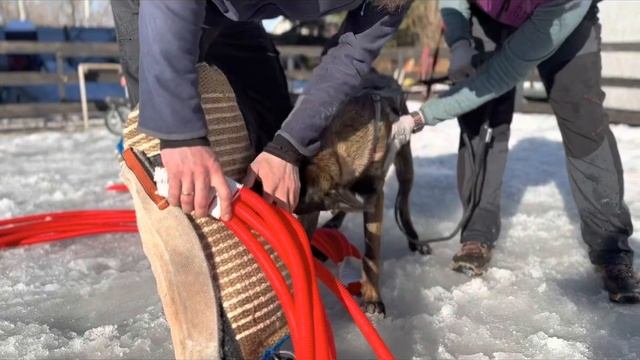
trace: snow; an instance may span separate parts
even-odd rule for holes
[[[590,359],[611,358],[634,359],[640,356],[640,306],[620,306],[609,303],[597,274],[593,271],[580,238],[579,225],[566,176],[562,144],[555,120],[551,116],[517,114],[512,128],[511,149],[503,190],[503,228],[490,269],[484,277],[471,279],[449,270],[449,261],[459,245],[454,241],[434,245],[434,255],[425,257],[409,252],[405,241],[393,221],[392,206],[397,186],[393,175],[389,176],[383,242],[382,292],[389,316],[374,323],[399,359]],[[111,235],[1,251],[0,254],[0,358],[46,359],[50,358],[135,359],[165,359],[173,356],[169,333],[149,266],[136,235]],[[118,181],[114,150],[116,139],[101,128],[82,133],[44,132],[29,134],[0,134],[0,218],[46,211],[85,208],[131,208],[128,195],[106,193],[104,185]],[[413,139],[416,180],[412,196],[412,212],[420,234],[426,237],[446,233],[454,227],[461,214],[455,183],[455,166],[458,131],[455,121],[424,130]],[[626,199],[637,224],[640,213],[640,128],[614,125],[625,169]],[[368,359],[374,356],[337,301],[327,300],[341,359]],[[342,231],[357,245],[362,246],[362,217],[350,215]],[[634,237],[631,245],[640,249]]]

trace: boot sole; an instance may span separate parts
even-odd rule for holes
[[[640,294],[636,293],[609,293],[609,298],[611,302],[614,302],[620,304],[636,304],[640,303]]]
[[[483,275],[487,269],[487,265],[483,266],[478,266],[467,262],[461,261],[456,261],[451,264],[451,270],[462,273],[470,277],[475,277]]]

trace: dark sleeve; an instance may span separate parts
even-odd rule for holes
[[[153,0],[155,1],[140,1],[139,27],[140,47],[140,112],[139,131],[166,140],[183,140],[203,137],[208,133],[198,91],[196,64],[198,59],[201,28],[205,13],[205,0]]]
[[[359,7],[349,12],[337,44],[324,55],[319,66],[314,70],[308,86],[278,133],[290,143],[302,154],[306,156],[311,156],[319,150],[319,138],[331,119],[341,102],[353,94],[359,87],[362,77],[370,71],[373,62],[386,42],[390,39],[399,26],[410,4],[406,4],[398,10],[392,11],[384,10],[368,2],[363,7]]]
[[[427,124],[434,125],[442,121],[460,116],[505,93],[525,79],[536,66],[553,55],[582,21],[592,5],[592,1],[576,0],[556,0],[544,4],[538,7],[530,18],[523,23],[516,31],[507,38],[503,45],[480,69],[477,74],[458,84],[436,97],[429,99],[420,109]]]
[[[444,35],[446,43],[450,47],[460,40],[468,40],[472,38],[471,25],[471,12],[469,2],[469,0],[439,0],[439,6],[444,25]]]

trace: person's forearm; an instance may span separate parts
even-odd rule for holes
[[[173,0],[169,1],[141,1],[139,18],[140,48],[140,114],[139,131],[166,140],[187,140],[206,136],[207,130],[200,101],[196,64],[199,53],[199,43],[205,10],[205,0]]]
[[[581,21],[591,5],[591,1],[579,0],[563,1],[559,0],[537,9],[530,19],[525,22],[513,35],[508,38],[502,48],[482,66],[477,75],[453,87],[439,97],[431,99],[420,108],[427,124],[434,125],[441,121],[457,117],[478,107],[486,102],[503,94],[525,79],[534,67],[551,56],[572,32]]]
[[[314,71],[309,85],[278,133],[295,147],[303,155],[309,157],[319,150],[319,138],[331,120],[331,118],[341,103],[354,94],[359,88],[363,76],[370,72],[372,64],[384,45],[395,32],[408,8],[407,4],[400,9],[391,14],[376,10],[372,6],[367,8],[371,12],[377,11],[370,15],[362,15],[359,8],[349,13],[344,31],[337,45],[324,56],[320,64]]]
[[[460,40],[466,40],[471,39],[472,36],[470,23],[471,13],[470,6],[468,0],[439,0],[439,6],[444,25],[444,35],[446,43],[451,47]]]

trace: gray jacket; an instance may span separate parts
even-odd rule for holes
[[[314,71],[309,85],[278,133],[287,140],[303,155],[311,156],[318,150],[320,134],[327,126],[331,116],[343,100],[358,90],[362,76],[369,72],[372,63],[388,39],[394,34],[409,6],[410,2],[395,11],[386,10],[364,0],[210,0],[229,18],[236,21],[257,20],[283,15],[289,18],[303,20],[314,19],[335,12],[349,10],[339,41],[323,58],[320,64]],[[166,140],[187,140],[206,136],[207,130],[197,88],[196,64],[199,53],[199,40],[205,17],[205,0],[145,0],[141,2],[139,19],[140,33],[140,116],[139,128],[142,132]]]

